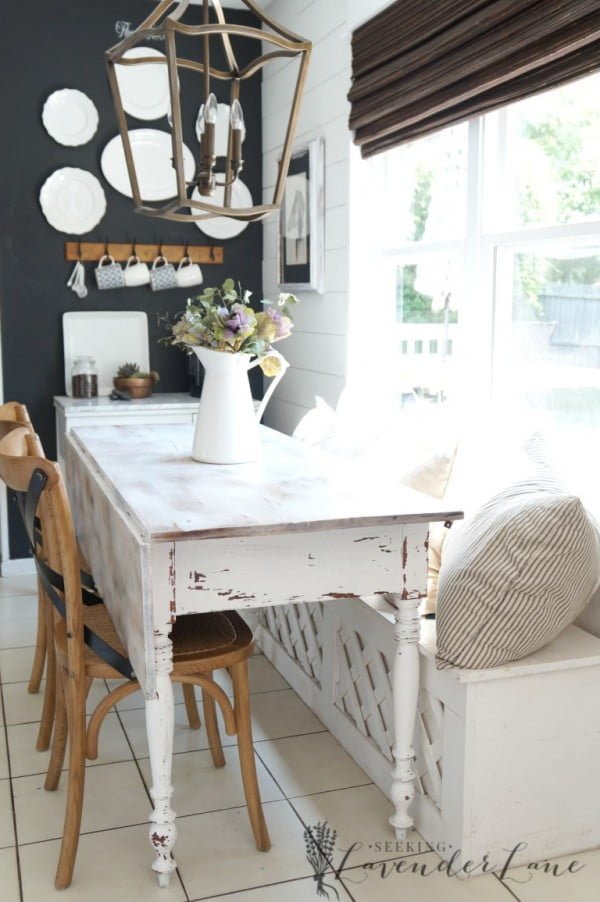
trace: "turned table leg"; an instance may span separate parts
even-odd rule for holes
[[[149,833],[151,843],[156,855],[152,868],[157,874],[160,887],[167,887],[176,864],[172,851],[177,835],[174,812],[171,806],[173,790],[171,777],[174,727],[174,699],[170,674],[172,670],[172,644],[167,635],[157,634],[154,639],[156,675],[156,697],[145,701],[146,723],[152,778],[152,786],[150,793],[154,806],[150,819],[151,823]]]
[[[413,524],[406,528],[402,554],[403,593],[393,597],[396,608],[394,635],[397,643],[392,672],[392,684],[394,719],[394,740],[391,796],[395,811],[389,820],[395,831],[398,842],[404,840],[414,821],[409,811],[416,789],[415,753],[413,743],[418,701],[420,674],[420,666],[418,644],[420,636],[420,622],[419,609],[421,598],[427,594],[428,524]]]
[[[420,621],[418,611],[420,600],[405,600],[397,599],[398,608],[396,613],[395,638],[398,644],[395,654],[392,677],[394,720],[394,745],[392,750],[394,761],[391,796],[396,811],[390,818],[390,823],[395,829],[397,840],[403,841],[408,830],[413,824],[413,819],[409,812],[409,808],[414,797],[416,774],[414,767],[414,749],[412,745],[417,707],[419,687],[419,662],[418,643],[420,631]]]

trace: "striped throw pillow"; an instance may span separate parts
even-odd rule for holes
[[[577,617],[590,599],[600,579],[600,539],[598,527],[578,498],[557,491],[551,479],[541,476],[538,480],[528,480],[514,484],[497,495],[482,507],[454,538],[451,531],[445,546],[437,597],[437,665],[441,670],[452,667],[489,668],[522,658],[547,644]]]

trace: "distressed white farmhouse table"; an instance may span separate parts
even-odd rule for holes
[[[192,425],[162,426],[104,426],[78,429],[68,435],[67,478],[79,540],[143,689],[153,785],[150,837],[156,856],[152,867],[165,887],[176,864],[172,853],[176,837],[171,778],[174,725],[170,631],[175,618],[185,614],[382,594],[392,596],[397,609],[395,634],[399,646],[393,668],[395,736],[392,794],[395,811],[390,820],[400,840],[413,822],[408,810],[415,791],[412,741],[418,694],[419,601],[426,589],[428,521],[452,519],[461,514],[442,510],[423,495],[395,486],[392,474],[365,473],[360,476],[345,462],[329,457],[275,431],[261,427],[261,453],[258,462],[232,466],[203,465],[191,460]]]

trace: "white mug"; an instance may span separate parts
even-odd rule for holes
[[[149,284],[150,278],[149,268],[146,263],[141,262],[135,254],[129,257],[124,270],[124,282],[127,287],[136,287]]]
[[[191,262],[189,257],[185,255],[179,263],[176,274],[178,287],[185,288],[202,284],[203,280],[202,272],[199,265]]]

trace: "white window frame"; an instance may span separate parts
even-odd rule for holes
[[[497,170],[509,171],[507,110],[500,110],[469,120],[465,228],[464,238],[434,243],[426,241],[393,243],[393,236],[380,236],[370,223],[370,234],[366,233],[359,216],[352,216],[353,209],[361,205],[351,196],[350,264],[352,290],[350,299],[348,365],[348,384],[364,384],[369,367],[380,387],[385,373],[382,359],[397,354],[394,345],[383,338],[376,351],[366,352],[364,339],[365,297],[369,298],[373,313],[392,325],[395,318],[395,275],[397,266],[411,264],[440,253],[458,251],[463,261],[463,290],[459,315],[464,371],[477,372],[477,380],[469,379],[469,390],[474,401],[481,402],[489,401],[501,392],[504,365],[509,338],[512,305],[502,280],[509,272],[510,255],[519,252],[546,252],[589,243],[596,253],[600,252],[600,217],[566,224],[486,229],[485,212],[496,202],[500,207],[501,197],[493,197],[493,185],[502,191],[500,178],[490,178],[488,159],[494,158]],[[351,171],[362,164],[356,149],[351,157]],[[490,131],[495,136],[494,147],[490,148]]]

